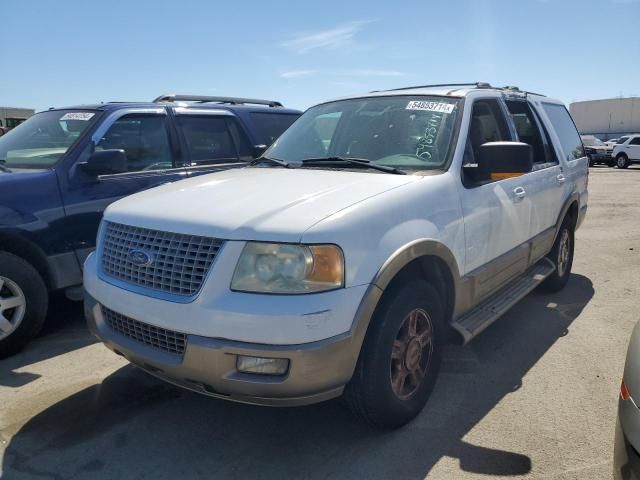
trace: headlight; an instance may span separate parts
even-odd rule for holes
[[[339,288],[344,286],[344,259],[341,249],[334,245],[307,245],[247,242],[243,250],[235,270],[231,285],[232,290],[258,293],[297,294],[320,292]]]

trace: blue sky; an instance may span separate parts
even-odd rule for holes
[[[104,0],[0,0],[0,104],[37,108],[104,101],[147,100],[166,92],[259,97],[280,100],[286,105],[303,109],[320,101],[349,94],[408,85],[482,80],[497,85],[516,85],[570,102],[588,99],[640,95],[640,0],[489,0],[355,1],[339,0],[308,1]]]

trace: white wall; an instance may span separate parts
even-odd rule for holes
[[[625,133],[633,133],[640,132],[640,97],[633,98],[620,98],[577,102],[570,104],[570,111],[581,134],[593,134],[602,139],[613,138]]]

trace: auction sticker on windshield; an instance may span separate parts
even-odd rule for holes
[[[411,101],[406,105],[406,110],[420,110],[451,114],[453,110],[455,105],[451,103],[436,102],[428,101]]]
[[[63,115],[60,119],[61,121],[68,120],[76,120],[87,121],[91,119],[95,114],[96,113],[86,112],[68,112]]]

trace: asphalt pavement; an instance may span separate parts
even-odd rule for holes
[[[432,398],[420,416],[404,428],[393,432],[373,430],[354,421],[339,401],[298,408],[268,408],[229,403],[178,389],[153,378],[131,366],[90,337],[83,322],[81,306],[56,298],[50,320],[43,334],[18,355],[0,362],[0,474],[5,479],[165,479],[258,478],[469,479],[513,477],[544,479],[610,479],[617,397],[629,335],[640,313],[640,166],[625,170],[597,167],[591,169],[589,210],[585,222],[576,235],[576,253],[572,277],[566,289],[556,295],[533,292],[467,347],[452,345],[446,349],[443,367]]]

